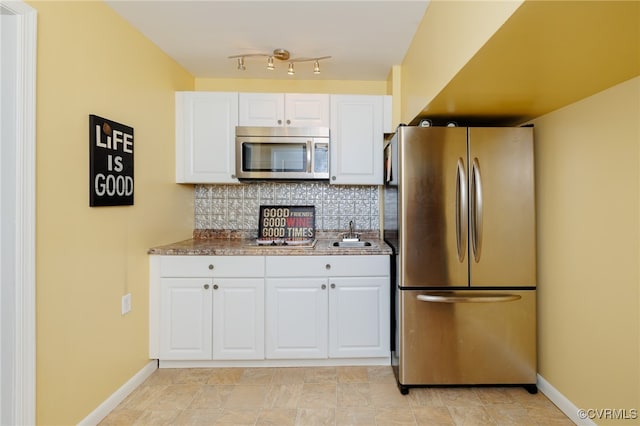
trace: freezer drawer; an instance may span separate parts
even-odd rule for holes
[[[400,290],[397,309],[397,363],[394,367],[400,386],[430,385],[531,384],[536,384],[536,290],[519,291],[503,290],[426,291],[422,290]]]

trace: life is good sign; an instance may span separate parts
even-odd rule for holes
[[[89,115],[90,148],[90,206],[103,206],[134,205],[134,181],[133,177],[134,169],[134,128],[94,115]]]

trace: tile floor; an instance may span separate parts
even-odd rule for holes
[[[518,387],[474,388],[414,388],[405,397],[398,392],[391,366],[361,367],[280,368],[233,368],[159,369],[131,394],[101,422],[99,426],[128,425],[375,425],[574,425],[571,421],[541,393],[533,395]]]

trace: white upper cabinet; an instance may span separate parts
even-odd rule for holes
[[[270,93],[239,93],[239,126],[296,127],[329,127],[330,114],[329,112],[330,98],[329,94],[292,94]]]
[[[352,95],[331,95],[330,156],[330,183],[335,184],[360,185],[383,185],[383,151],[384,131],[391,132],[390,96]]]
[[[329,127],[331,140],[330,147],[330,183],[349,185],[383,185],[383,143],[384,133],[391,133],[391,97],[372,95],[287,94],[276,93],[200,92],[176,92],[176,183],[214,183],[218,184],[239,183],[235,175],[235,126],[298,127]]]
[[[235,128],[238,124],[238,92],[176,92],[176,183],[239,183],[235,176]]]

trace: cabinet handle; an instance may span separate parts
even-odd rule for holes
[[[291,124],[291,120],[286,120],[286,124],[289,125]]]
[[[213,270],[214,269],[214,265],[213,264],[209,264],[208,268],[209,270]]]
[[[214,290],[216,290],[220,287],[216,284],[214,284],[213,287]]]
[[[205,290],[208,290],[209,288],[209,284],[205,284],[204,287]]]
[[[282,124],[282,120],[277,120],[277,124],[280,124],[278,125]]]
[[[232,174],[231,177],[232,179],[236,179],[237,178],[235,174]]]
[[[331,269],[331,265],[330,264],[326,264],[325,266],[326,270],[330,270]]]
[[[336,287],[335,283],[332,283],[331,286],[332,289],[335,289]]]
[[[326,284],[322,284],[321,287],[321,289],[324,289],[322,290],[326,289]]]

